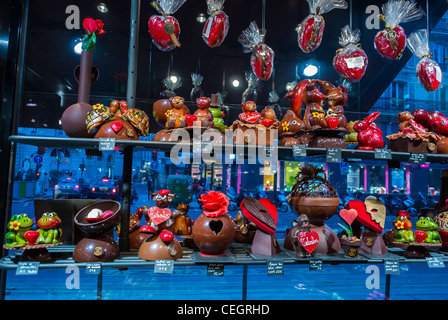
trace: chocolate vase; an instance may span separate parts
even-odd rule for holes
[[[86,121],[86,116],[88,111],[92,110],[92,106],[89,104],[90,96],[92,61],[93,52],[89,51],[82,51],[81,56],[78,90],[78,102],[68,107],[64,112],[61,119],[62,128],[69,137],[78,138],[89,138],[92,136],[87,132]]]

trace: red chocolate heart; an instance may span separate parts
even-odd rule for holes
[[[223,11],[219,11],[209,17],[206,22],[203,29],[202,35],[203,39],[208,46],[213,48],[221,45],[225,38],[228,32],[229,26],[229,20],[227,15]]]
[[[322,40],[322,37],[325,25],[325,22],[322,16],[314,15],[310,15],[299,25],[298,30],[298,42],[299,46],[303,51],[307,53],[312,51],[316,49],[320,44]]]
[[[170,218],[172,214],[170,209],[166,208],[152,207],[150,207],[148,214],[152,222],[156,225],[158,225],[162,223]]]
[[[197,116],[189,114],[187,115],[186,116],[186,122],[188,126],[193,126],[194,122],[197,120]]]
[[[338,118],[328,118],[326,121],[329,128],[333,129],[337,128],[339,122]]]
[[[351,225],[358,215],[357,211],[354,209],[341,209],[339,213],[340,217],[349,225]]]
[[[319,235],[314,231],[309,232],[303,231],[301,231],[298,235],[298,239],[300,243],[304,248],[307,252],[311,254],[318,244],[319,240]]]
[[[265,44],[259,44],[255,49],[251,57],[250,61],[253,73],[259,78],[263,80],[267,80],[271,77],[273,69],[274,51],[270,47]]]
[[[273,124],[273,120],[271,119],[263,119],[261,122],[261,124],[267,127],[271,126]]]
[[[119,121],[114,121],[111,123],[111,127],[114,132],[117,133],[123,128],[123,123]]]
[[[399,25],[389,29],[385,29],[377,33],[374,39],[374,44],[375,48],[380,55],[384,57],[392,60],[396,60],[400,59],[402,55],[406,45],[406,35],[403,29]]]
[[[421,83],[426,91],[433,91],[437,89],[443,79],[442,72],[438,64],[434,61],[428,58],[424,58],[418,63],[417,68],[417,75]]]
[[[251,197],[247,197],[243,199],[240,205],[240,209],[244,216],[251,221],[261,230],[269,234],[274,234],[276,229],[277,214],[277,210],[274,204],[270,200],[266,199],[262,199],[258,200]]]
[[[356,210],[357,214],[356,220],[362,224],[370,229],[379,233],[383,233],[383,229],[377,222],[373,221],[371,216],[367,211],[364,202],[363,202],[359,200],[350,200],[347,204],[345,208],[349,210],[352,209]]]
[[[169,16],[154,15],[149,18],[148,25],[149,32],[154,43],[160,50],[164,51],[168,51],[173,49],[179,45],[173,40],[173,36],[177,39],[179,38],[180,30],[180,26],[176,18]],[[174,31],[172,35],[169,34]]]
[[[261,118],[261,114],[258,112],[254,111],[252,112],[248,112],[240,113],[239,116],[240,119],[245,122],[252,123],[252,124],[256,122]]]
[[[28,231],[24,233],[25,240],[29,243],[27,244],[31,245],[31,246],[35,244],[39,236],[39,232],[37,231]]]
[[[339,54],[334,57],[333,64],[335,69],[340,76],[350,82],[357,82],[362,78],[365,73],[367,66],[367,57],[365,53],[361,48],[350,55]]]
[[[414,232],[414,235],[418,243],[422,243],[426,238],[427,236],[426,232],[419,230],[418,230]]]

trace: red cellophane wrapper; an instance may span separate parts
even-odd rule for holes
[[[180,47],[179,37],[180,31],[179,21],[170,14],[174,14],[187,0],[156,0],[151,3],[152,5],[161,15],[155,15],[151,16],[148,22],[148,28],[153,42],[161,51],[170,51],[177,47]]]
[[[308,53],[313,51],[318,48],[321,42],[325,25],[325,21],[321,14],[323,14],[337,8],[340,9],[346,9],[347,7],[345,0],[307,0],[310,10],[310,14],[297,26],[296,30],[298,33],[298,44],[303,52]]]
[[[222,11],[225,0],[207,0],[208,12],[210,16],[207,20],[203,28],[202,37],[205,42],[208,46],[212,48],[220,46],[224,40],[227,35],[229,28],[229,19],[227,15]]]
[[[404,29],[399,24],[419,19],[424,15],[424,11],[420,8],[417,7],[417,3],[413,1],[403,0],[390,0],[382,5],[382,12],[381,19],[385,22],[386,28],[383,30],[377,33],[374,39],[374,45],[379,54],[385,58],[393,60],[397,60],[400,59],[406,46],[406,35]]]
[[[359,46],[360,34],[360,29],[353,30],[347,25],[342,30],[341,35],[339,38],[339,44],[343,47],[338,50],[333,60],[333,66],[340,76],[351,83],[357,82],[364,76],[368,63],[368,59],[366,54],[363,49]]]
[[[439,66],[435,61],[431,59],[432,55],[430,52],[428,40],[428,33],[426,29],[422,29],[415,32],[410,35],[407,40],[407,45],[413,54],[419,58],[420,60],[416,67],[417,78],[423,86],[425,90],[429,91],[433,91],[437,89],[442,83],[443,79],[443,75],[441,70]]]
[[[252,52],[251,60],[250,60],[252,71],[257,77],[263,80],[267,80],[271,77],[273,69],[274,55],[274,51],[268,46],[264,42],[264,34],[259,29],[256,22],[252,22],[248,29],[244,30],[237,40],[245,47],[245,52]]]

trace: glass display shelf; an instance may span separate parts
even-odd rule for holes
[[[99,149],[100,139],[72,138],[33,136],[14,135],[9,137],[9,141],[19,143],[43,147],[51,147],[55,148],[59,147],[70,148],[95,149]],[[305,148],[306,156],[295,156],[294,147],[253,145],[240,145],[230,144],[226,145],[220,144],[219,147],[223,152],[231,151],[238,154],[242,149],[245,154],[251,154],[254,149],[259,148],[272,147],[276,148],[279,160],[304,159],[308,157],[326,157],[331,148]],[[350,161],[367,160],[405,162],[409,161],[413,154],[406,152],[395,152],[387,149],[371,150],[341,149],[340,159]],[[193,152],[193,143],[173,142],[160,142],[140,140],[115,140],[115,146],[123,148],[143,148],[169,152],[175,146],[182,150],[188,149]],[[422,161],[434,163],[448,163],[448,155],[442,154],[425,154]],[[203,142],[202,146],[211,142]]]
[[[316,254],[309,258],[297,258],[294,251],[283,249],[283,239],[278,240],[282,248],[281,252],[272,256],[268,256],[251,253],[250,244],[233,243],[226,251],[225,256],[209,257],[205,257],[199,254],[199,251],[193,248],[183,247],[183,255],[180,259],[174,260],[174,265],[179,267],[205,265],[212,264],[235,265],[264,265],[271,261],[280,262],[284,264],[309,264],[316,260],[320,260],[324,264],[338,265],[339,264],[381,264],[391,260],[406,264],[411,263],[418,263],[423,264],[428,263],[428,259],[418,258],[409,258],[404,255],[405,250],[393,247],[388,248],[389,252],[383,255],[375,255],[359,252],[358,256],[354,258],[345,257],[342,251],[331,255],[321,254]],[[43,261],[39,263],[39,269],[57,269],[75,265],[81,268],[93,263],[85,262],[76,262],[72,259],[72,255],[75,245],[61,245],[48,248],[51,258],[49,261]],[[153,267],[156,262],[142,259],[138,257],[138,250],[132,249],[126,252],[121,252],[121,257],[111,262],[101,262],[102,267],[120,268],[137,267]],[[9,270],[15,270],[19,265],[23,251],[18,250],[13,253],[0,259],[0,269]],[[429,257],[434,257],[445,263],[448,261],[448,251],[445,251],[439,247],[439,249],[428,249],[429,253]]]

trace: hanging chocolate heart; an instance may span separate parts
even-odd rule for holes
[[[318,244],[319,240],[319,235],[314,231],[309,232],[303,231],[301,231],[298,235],[298,239],[300,243],[307,252],[311,254]]]

